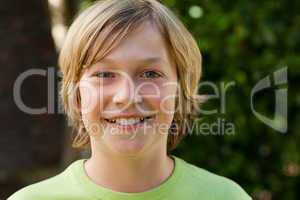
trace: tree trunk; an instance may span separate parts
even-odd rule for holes
[[[48,13],[48,6],[46,0],[29,0],[25,1],[15,0],[2,0],[0,7],[0,72],[1,76],[0,81],[0,120],[1,126],[0,149],[0,199],[4,199],[19,188],[36,181],[36,177],[32,179],[29,172],[42,168],[55,168],[59,166],[61,158],[63,139],[63,116],[58,114],[55,108],[54,114],[47,113],[35,115],[23,112],[18,105],[21,105],[14,100],[14,88],[16,81],[21,74],[26,71],[34,68],[42,70],[47,74],[47,69],[53,69],[57,62],[57,55],[51,33],[50,21]],[[27,76],[23,83],[20,92],[22,100],[26,106],[33,108],[47,107],[50,96],[57,100],[56,77],[55,75],[54,80],[55,84],[47,85],[50,76],[37,75]],[[51,106],[57,108],[57,101]],[[48,94],[49,91],[55,91],[55,94]]]

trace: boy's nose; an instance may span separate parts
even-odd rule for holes
[[[123,104],[129,106],[131,104],[135,104],[140,103],[142,102],[142,98],[138,93],[138,91],[135,91],[135,86],[134,81],[130,80],[124,79],[117,89],[116,88],[116,92],[113,97],[113,103],[118,104]],[[128,103],[129,105],[127,105]]]

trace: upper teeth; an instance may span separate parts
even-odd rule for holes
[[[114,119],[112,120],[108,119],[109,122],[116,123],[123,125],[130,125],[138,123],[141,121],[142,121],[146,118],[142,117],[140,118],[122,118]]]

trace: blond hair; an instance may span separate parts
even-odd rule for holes
[[[78,90],[76,90],[76,84],[79,80],[83,68],[90,65],[104,57],[115,47],[133,30],[143,22],[149,21],[158,27],[168,47],[168,50],[176,66],[179,84],[182,92],[178,94],[175,105],[181,108],[174,113],[174,119],[169,132],[167,150],[169,151],[173,150],[187,133],[187,128],[196,116],[196,106],[199,106],[200,101],[195,94],[197,86],[201,76],[201,55],[197,43],[193,37],[178,18],[167,8],[156,0],[105,0],[98,1],[81,13],[72,24],[67,34],[66,39],[59,55],[59,65],[63,76],[61,84],[60,95],[64,110],[68,117],[68,122],[72,124],[75,135],[72,145],[75,148],[89,148],[90,138],[83,124],[80,111],[77,108],[80,102],[80,95]],[[77,106],[73,105],[74,99]],[[75,95],[72,94],[75,90]]]

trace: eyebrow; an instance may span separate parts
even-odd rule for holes
[[[133,62],[135,62],[139,64],[147,64],[160,63],[158,62],[164,63],[168,63],[165,61],[166,60],[159,57],[147,57],[149,58],[138,59]],[[113,59],[109,58],[105,57],[107,58],[104,58],[98,61],[97,63],[101,63],[106,64],[115,65],[118,63]]]

